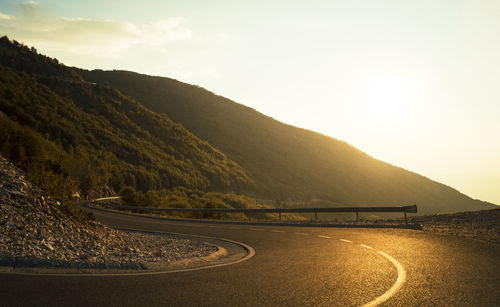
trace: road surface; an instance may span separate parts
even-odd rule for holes
[[[382,229],[264,226],[167,221],[142,217],[96,211],[95,215],[102,222],[111,226],[165,232],[192,234],[224,238],[245,243],[253,247],[257,253],[247,261],[232,265],[195,271],[155,275],[123,276],[35,276],[0,274],[0,305],[8,305],[133,306],[207,305],[218,306],[358,306],[366,305],[397,306],[500,306],[500,245],[459,238],[429,234],[420,231],[400,229]]]

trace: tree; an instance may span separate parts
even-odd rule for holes
[[[126,186],[120,191],[120,195],[123,202],[127,205],[137,206],[138,204],[138,196],[136,191],[134,187],[130,186]]]

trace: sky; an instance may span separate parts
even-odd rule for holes
[[[188,1],[62,0],[18,1],[3,0],[0,4],[0,33],[36,48],[41,53],[57,58],[65,64],[90,69],[120,69],[173,78],[202,87],[250,107],[283,122],[322,133],[347,142],[376,158],[418,173],[453,187],[474,198],[500,204],[500,0],[454,0],[276,1]]]

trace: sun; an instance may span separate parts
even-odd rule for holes
[[[411,105],[415,97],[410,83],[405,78],[393,76],[382,75],[372,78],[367,84],[365,91],[362,96],[362,104],[366,107],[367,115],[379,123],[395,123],[405,119],[409,114]]]

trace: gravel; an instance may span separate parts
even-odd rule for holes
[[[493,209],[491,210],[486,210],[470,212],[463,212],[431,215],[412,217],[408,220],[412,223],[420,224],[423,231],[446,235],[450,235],[464,237],[477,240],[498,243],[500,244],[500,209]]]
[[[49,267],[103,269],[145,269],[153,266],[164,265],[183,259],[207,256],[217,251],[217,247],[201,242],[188,240],[168,235],[156,235],[141,233],[124,232],[111,229],[95,221],[84,223],[75,220],[60,202],[52,199],[37,186],[27,181],[24,173],[0,155],[0,266],[17,267]]]

